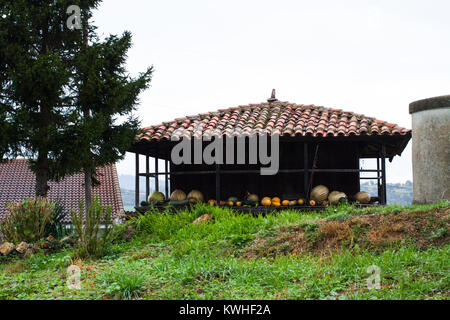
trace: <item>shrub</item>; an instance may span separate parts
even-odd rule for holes
[[[68,214],[64,206],[60,201],[56,201],[52,215],[52,222],[46,226],[45,233],[45,237],[52,236],[57,239],[61,239],[68,235],[72,233],[72,230],[65,225],[64,220]]]
[[[36,198],[34,199],[26,199],[19,203],[11,203],[7,205],[10,214],[2,224],[0,224],[0,231],[6,240],[15,243],[25,242],[30,243],[36,242],[48,236],[48,232],[52,224],[55,210],[55,204],[47,199],[43,198]]]
[[[100,257],[104,255],[107,247],[112,241],[112,232],[113,226],[111,218],[111,206],[102,206],[96,197],[91,203],[92,204],[86,206],[86,211],[83,201],[80,200],[78,212],[71,210],[72,223],[73,223],[75,234],[78,240],[78,245],[76,249],[76,254],[79,258],[94,257]],[[100,230],[102,223],[104,226],[104,231]]]

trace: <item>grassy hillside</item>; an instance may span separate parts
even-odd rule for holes
[[[192,212],[185,211],[175,214],[150,213],[130,221],[122,230],[132,226],[136,236],[129,242],[118,242],[112,245],[107,256],[100,260],[90,261],[72,260],[73,251],[69,249],[49,256],[36,255],[26,260],[0,257],[0,299],[450,299],[450,286],[449,201],[433,205],[361,209],[345,206],[322,213],[307,213],[288,211],[256,217],[236,213],[231,210],[200,205]],[[66,269],[71,263],[81,267],[81,290],[69,290],[66,285],[67,276]],[[380,290],[368,290],[367,285],[371,265],[380,269]],[[194,219],[208,213],[212,219],[200,225],[193,224]]]

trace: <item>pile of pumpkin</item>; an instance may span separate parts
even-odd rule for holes
[[[231,197],[226,201],[220,201],[219,203],[215,200],[210,200],[207,202],[209,205],[235,207],[252,207],[260,205],[267,207],[271,206],[276,207],[301,206],[305,205],[314,206],[321,206],[336,205],[340,203],[347,203],[348,199],[345,193],[338,191],[334,191],[330,192],[328,188],[322,184],[312,189],[309,202],[305,199],[289,200],[282,200],[278,197],[264,197],[260,202],[258,195],[248,193],[248,194],[245,200],[240,200],[236,197]],[[193,190],[187,194],[181,190],[175,190],[171,195],[169,201],[166,201],[165,196],[163,193],[156,191],[149,196],[147,205],[150,204],[161,204],[168,203],[171,205],[180,205],[200,203],[204,202],[204,196],[199,190]],[[371,202],[371,196],[366,192],[358,192],[354,197],[356,201],[362,204],[367,204]]]
[[[310,197],[312,202],[311,205],[320,205],[325,206],[330,205],[336,205],[342,203],[347,203],[348,199],[347,195],[343,192],[339,191],[334,191],[330,192],[328,188],[324,185],[320,185],[312,189]],[[369,204],[371,201],[371,197],[368,192],[361,191],[363,192],[359,192],[354,196],[355,200],[362,204]]]
[[[272,206],[276,207],[285,206],[294,206],[303,205],[306,203],[305,199],[291,200],[282,200],[278,197],[270,198],[271,197],[266,197],[262,199],[261,204],[264,206]]]
[[[190,203],[192,204],[204,202],[204,197],[202,193],[197,190],[192,190],[187,196],[184,191],[180,190],[175,190],[167,201],[165,196],[162,192],[156,191],[151,194],[148,198],[148,202],[141,202],[141,206],[145,207],[151,204],[154,205],[168,204],[173,205],[182,205]]]

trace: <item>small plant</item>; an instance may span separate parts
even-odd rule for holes
[[[249,234],[242,234],[238,235],[232,235],[230,240],[233,247],[240,248],[244,247],[247,243],[253,239],[253,236]]]
[[[64,206],[60,201],[56,201],[55,203],[53,212],[51,218],[52,218],[52,222],[46,226],[45,237],[52,236],[56,239],[61,239],[70,234],[71,230],[66,227],[64,220],[68,214]]]
[[[320,241],[322,236],[324,235],[319,232],[319,225],[315,223],[311,223],[309,224],[305,224],[304,226],[306,239],[308,240],[310,248],[311,249]]]
[[[114,272],[106,276],[103,280],[103,284],[106,290],[105,290],[108,295],[112,296],[117,299],[124,299],[129,300],[137,298],[142,294],[145,289],[144,283],[145,279],[141,274],[128,274],[130,273],[119,271],[121,272]]]
[[[25,199],[19,203],[11,203],[7,205],[10,214],[2,224],[0,224],[0,233],[2,233],[6,241],[17,243],[23,242],[32,243],[39,241],[49,235],[48,231],[52,226],[55,209],[55,204],[47,199],[43,198],[36,198],[34,199]]]
[[[112,232],[113,226],[111,218],[111,206],[102,206],[96,197],[92,202],[92,203],[86,206],[86,211],[83,201],[80,200],[78,212],[71,210],[71,216],[74,227],[75,235],[78,239],[78,246],[76,250],[76,254],[79,258],[94,257],[100,257],[104,255],[107,247],[112,241]],[[101,230],[102,224],[104,225],[104,230]]]

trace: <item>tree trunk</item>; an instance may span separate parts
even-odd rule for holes
[[[84,168],[85,191],[85,201],[86,209],[92,202],[92,174],[93,174],[92,170],[88,168]],[[83,37],[85,47],[88,48],[89,46],[89,36],[88,21],[88,17],[89,13],[87,9],[84,13],[82,21],[83,27]],[[83,110],[83,113],[85,118],[89,118],[89,111],[87,110]],[[86,150],[87,154],[90,154],[90,150],[89,148]],[[87,79],[85,79],[86,83]]]
[[[47,195],[49,188],[48,184],[49,170],[49,164],[48,159],[47,152],[40,152],[38,158],[37,162],[36,181],[35,193],[37,197],[47,197]]]
[[[92,203],[92,171],[88,169],[85,169],[84,171],[85,195],[85,203],[86,207]]]
[[[51,108],[44,102],[40,102],[40,111],[38,123],[38,132],[44,132],[44,134],[39,142],[38,147],[38,155],[36,173],[36,182],[35,193],[37,197],[42,197],[46,198],[49,188],[48,184],[49,176],[49,165],[48,152],[49,154],[48,145],[48,135],[47,130],[50,124],[51,112]],[[47,54],[48,50],[47,35],[48,37],[48,27],[43,29],[42,34],[42,45],[41,50],[43,54]]]

